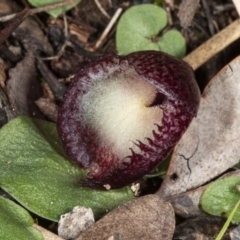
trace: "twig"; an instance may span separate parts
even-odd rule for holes
[[[206,18],[208,23],[208,27],[211,35],[213,36],[215,32],[214,29],[213,23],[212,22],[212,18],[209,7],[206,1],[207,0],[201,0],[202,5],[205,15]]]
[[[34,14],[43,12],[55,9],[57,8],[66,6],[70,4],[76,3],[77,0],[65,0],[65,1],[53,4],[46,5],[42,7],[34,8],[29,10],[29,15],[34,15]],[[15,18],[18,13],[13,13],[15,14],[11,14],[4,16],[0,17],[0,22],[5,22],[10,20],[14,18]]]
[[[214,8],[213,14],[215,14],[213,15],[219,14],[225,11],[229,11],[234,9],[234,5],[232,3],[228,3],[226,4],[216,5]]]
[[[117,20],[121,14],[123,10],[123,8],[118,8],[111,20],[98,40],[96,43],[94,48],[95,50],[99,48],[102,44],[104,40],[114,25]]]
[[[58,80],[48,68],[46,64],[39,58],[37,58],[37,66],[42,75],[49,85],[53,92],[56,99],[61,99],[66,89],[66,86],[58,81]]]
[[[64,239],[55,234],[40,226],[36,224],[34,224],[33,227],[38,230],[42,233],[44,239],[49,240],[64,240]]]
[[[109,16],[109,15],[101,5],[98,0],[94,0],[95,3],[103,15],[108,19],[112,18]]]
[[[108,3],[111,8],[113,8],[112,0],[108,0]]]
[[[192,52],[186,56],[183,60],[189,63],[195,71],[198,68],[207,61],[213,56],[217,53],[221,51],[239,38],[240,38],[240,19],[236,20],[221,31],[215,35]]]
[[[63,14],[64,31],[64,35],[65,39],[64,43],[61,47],[57,54],[58,55],[47,57],[42,57],[41,60],[49,61],[52,60],[58,60],[63,54],[67,46],[73,47],[72,46],[72,45],[70,41],[67,39],[69,39],[68,26],[67,18],[65,12],[65,10]]]
[[[166,10],[168,18],[168,23],[171,27],[173,25],[173,21],[170,7],[168,6],[166,6]]]

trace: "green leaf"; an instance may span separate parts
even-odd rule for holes
[[[55,124],[46,121],[28,118],[29,117],[19,117],[6,124],[0,131],[0,184],[2,188],[28,209],[40,216],[57,222],[61,214],[71,211],[73,207],[78,205],[92,208],[95,214],[96,218],[98,218],[108,211],[133,198],[133,194],[129,187],[117,190],[105,191],[95,190],[87,188],[83,188],[79,185],[81,181],[85,176],[87,172],[80,169],[66,158],[59,139]]]
[[[229,177],[217,180],[209,185],[204,192],[201,198],[201,205],[204,211],[205,211],[210,214],[218,216],[224,216],[228,217],[230,215],[236,204],[239,201],[240,197],[240,193],[237,189],[237,185],[240,185],[240,177]],[[234,223],[239,223],[240,221],[240,208],[238,208],[235,213],[232,219],[233,224]]]
[[[43,238],[42,234],[36,229],[32,227],[32,226],[34,222],[30,215],[25,209],[14,203],[14,202],[3,197],[0,197],[0,239],[22,240],[30,239],[33,240],[42,240]]]
[[[173,29],[173,30],[168,31],[161,37],[160,37],[158,42],[159,50],[161,50],[171,55],[179,58],[183,58],[185,56],[186,52],[186,43],[185,39],[179,31]]]
[[[162,8],[152,4],[141,4],[130,8],[122,15],[117,26],[116,37],[117,50],[120,55],[126,55],[132,52],[146,50],[154,50],[166,52],[172,55],[180,58],[184,56],[186,52],[186,43],[184,38],[179,31],[175,30],[171,30],[167,32],[161,36],[159,36],[160,31],[167,25],[167,16],[166,12]]]
[[[152,42],[150,38],[157,35],[161,29],[165,27],[167,23],[167,16],[165,11],[161,8],[155,5],[151,4],[143,4],[135,6],[128,9],[121,17],[117,26],[116,39],[118,54],[125,55],[131,52],[143,50],[158,50],[158,47],[156,43]]]
[[[76,3],[68,5],[64,7],[58,8],[51,10],[47,11],[48,14],[56,18],[63,13],[64,9],[66,11],[71,9],[79,3],[80,3],[81,0],[76,0]],[[28,0],[28,2],[32,5],[36,7],[40,7],[45,6],[51,4],[62,2],[64,1],[58,0]]]

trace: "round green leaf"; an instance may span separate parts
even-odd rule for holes
[[[183,58],[185,56],[186,52],[186,43],[185,39],[179,31],[175,30],[169,30],[161,37],[160,37],[158,42],[159,50],[163,51],[171,55],[179,58]]]
[[[240,193],[237,189],[237,185],[240,185],[240,177],[229,177],[221,179],[220,179],[210,184],[206,189],[203,194],[201,198],[201,205],[204,211],[205,211],[210,214],[218,216],[224,216],[228,217],[234,208],[237,202],[239,201],[240,197]],[[233,223],[239,223],[240,221],[240,208],[238,208],[233,217],[232,220]]]
[[[161,8],[155,5],[151,4],[142,4],[140,5],[134,6],[128,9],[121,17],[117,26],[116,38],[117,50],[120,55],[124,55],[128,54],[132,52],[143,50],[158,50],[159,48],[155,42],[151,40],[151,38],[157,36],[160,30],[161,30],[166,26],[167,22],[167,16],[165,11]]]
[[[66,11],[69,10],[78,4],[81,0],[76,0],[76,3],[65,6],[67,7],[58,8],[51,10],[47,11],[48,14],[56,18],[64,12],[62,11]],[[28,0],[28,2],[32,5],[36,7],[40,7],[45,6],[51,4],[62,2],[63,1],[57,0]]]
[[[42,240],[43,238],[42,234],[36,229],[32,227],[32,226],[34,222],[30,215],[25,209],[14,203],[14,202],[3,197],[0,197],[0,239],[22,240],[30,239],[33,240]]]
[[[2,188],[28,209],[40,216],[57,222],[61,214],[71,211],[73,207],[78,205],[92,208],[97,219],[108,211],[133,198],[133,194],[129,186],[119,190],[101,191],[81,187],[81,180],[86,176],[86,171],[80,169],[66,158],[59,139],[55,124],[43,120],[31,119],[27,117],[19,117],[6,124],[0,131],[0,184]]]

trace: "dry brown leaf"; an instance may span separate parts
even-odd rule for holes
[[[202,185],[224,172],[239,162],[240,152],[240,123],[240,73],[240,55],[220,71],[207,86],[202,95],[201,100],[200,107],[197,118],[194,119],[180,141],[175,148],[167,174],[161,187],[158,192],[159,196],[166,197],[182,193]]]
[[[146,196],[135,199],[131,201],[120,206],[105,216],[77,238],[76,240],[99,240],[106,239],[137,240],[144,240],[148,239],[155,240],[171,240],[172,238],[175,226],[175,219],[174,212],[171,205],[160,198],[156,195],[146,195]]]
[[[52,69],[59,75],[57,76],[61,76],[61,78],[65,78],[75,74],[78,69],[83,66],[84,58],[84,57],[74,52],[70,52],[66,50],[59,58],[55,58],[51,63]]]
[[[1,0],[0,3],[0,16],[3,16],[16,12],[20,10],[15,1],[9,0]]]
[[[45,54],[49,56],[53,54],[53,50],[50,44],[49,43],[47,38],[42,31],[37,23],[32,17],[28,17],[16,30],[14,33],[14,37],[23,43],[24,47],[28,50],[30,49],[35,52],[38,50],[45,53]]]
[[[10,78],[7,82],[7,91],[10,103],[12,108],[17,115],[26,115],[30,116],[43,117],[43,115],[35,104],[35,101],[43,95],[40,83],[37,78],[34,57],[32,53],[28,53],[23,60],[19,62],[15,68],[9,70],[9,74]]]
[[[35,102],[39,108],[44,114],[45,115],[51,120],[54,122],[57,122],[58,109],[57,105],[50,100],[51,99],[45,98],[40,98],[36,101]]]
[[[183,28],[186,28],[190,26],[194,16],[197,8],[198,6],[199,0],[183,0],[181,3],[180,8],[178,14],[179,20],[180,18],[180,23]]]
[[[52,47],[49,43],[47,38],[33,17],[29,17],[23,21],[13,34],[15,38],[22,42],[25,48],[25,49],[35,51],[39,50],[47,54],[48,55],[52,55],[53,51]],[[0,12],[0,16],[2,16],[19,12],[21,8],[16,4],[16,1],[8,0],[1,0],[0,7],[1,7]]]
[[[41,83],[43,91],[43,96],[44,98],[48,98],[50,101],[55,102],[55,98],[53,93],[48,83],[47,82],[43,82]]]

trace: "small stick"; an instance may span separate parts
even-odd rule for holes
[[[110,19],[110,16],[109,15],[101,5],[98,0],[94,0],[95,3],[104,16],[108,19]]]
[[[54,94],[54,95],[58,100],[61,99],[66,89],[66,86],[62,83],[60,83],[53,73],[49,70],[46,64],[39,58],[37,58],[37,66],[39,71],[40,71],[42,75],[49,85]]]
[[[202,5],[205,15],[206,18],[208,23],[208,28],[211,35],[213,36],[215,32],[214,29],[214,27],[212,21],[212,17],[210,11],[209,6],[206,1],[207,0],[201,0]]]
[[[205,63],[207,61],[213,56],[217,53],[221,51],[239,38],[240,38],[240,20],[238,19],[237,19],[225,28],[211,38],[185,57],[184,58],[183,60],[190,64],[192,66],[193,70],[195,70]]]
[[[94,48],[95,50],[99,48],[102,44],[104,40],[114,25],[117,20],[121,14],[123,10],[123,8],[118,8],[114,15],[107,26],[102,34],[96,43]]]

